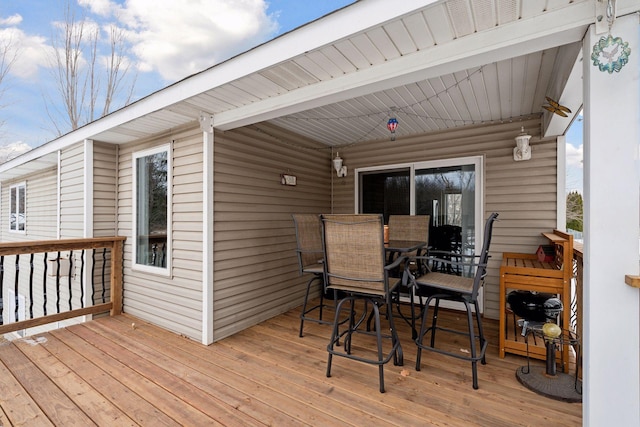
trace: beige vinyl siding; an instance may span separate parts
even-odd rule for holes
[[[438,133],[401,138],[395,141],[385,140],[358,144],[340,149],[340,155],[349,169],[349,175],[333,182],[334,212],[339,213],[353,213],[355,208],[354,193],[354,168],[398,164],[479,155],[484,157],[484,219],[491,212],[499,212],[499,222],[494,225],[490,264],[484,292],[484,305],[485,315],[492,318],[498,318],[499,266],[503,252],[510,251],[534,253],[538,245],[544,242],[540,232],[553,230],[556,226],[557,195],[557,181],[556,140],[540,141],[540,123],[538,119],[532,119],[521,122],[489,125],[471,126]],[[514,140],[522,125],[531,135],[532,159],[528,161],[514,162],[513,157]]]
[[[325,147],[320,151],[318,146],[302,137],[265,124],[260,124],[228,132],[216,132],[214,138],[214,313],[214,339],[218,340],[294,307],[302,304],[307,277],[300,277],[297,264],[295,234],[291,213],[327,213],[330,207],[330,189],[331,171],[329,150]],[[280,183],[281,173],[296,175],[297,186],[285,186]]]
[[[85,181],[84,158],[84,143],[79,143],[63,150],[61,154],[60,177],[61,186],[60,191],[60,232],[61,238],[80,238],[84,237],[84,185]]]
[[[116,223],[117,205],[117,158],[118,146],[94,141],[93,146],[93,237],[108,237],[117,235]],[[93,277],[93,301],[97,304],[104,302],[101,295],[105,294],[105,300],[109,301],[110,289],[110,251],[97,250],[95,251],[88,251],[85,257],[86,268],[90,268],[95,261],[95,267]],[[103,263],[105,267],[105,277],[103,281],[102,270]]]
[[[107,237],[116,235],[116,223],[117,201],[116,193],[117,179],[117,156],[118,146],[109,144],[94,142],[93,151],[93,237]]]
[[[125,280],[124,293],[124,310],[167,329],[200,341],[202,332],[202,200],[202,134],[199,127],[192,127],[173,134],[119,147],[118,160],[118,205],[117,226],[118,234],[126,236],[124,259]],[[173,247],[170,254],[172,266],[170,277],[142,272],[133,268],[132,203],[133,188],[132,177],[132,153],[168,143],[173,141],[172,163],[172,205],[171,209],[172,231],[171,240]]]

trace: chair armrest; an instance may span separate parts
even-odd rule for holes
[[[407,259],[407,257],[405,256],[400,256],[390,264],[386,265],[385,265],[384,269],[388,271],[387,272],[392,270],[398,267],[401,263]]]
[[[409,270],[409,265],[412,260],[421,260],[436,261],[445,265],[445,266],[468,267],[479,267],[486,268],[488,264],[487,263],[456,261],[450,259],[446,259],[430,256],[413,256],[407,257],[407,262],[405,266],[405,273],[403,276],[403,282],[407,275],[413,276]],[[475,259],[479,257],[479,255],[472,255],[454,254],[459,259]],[[425,265],[428,271],[431,272],[431,268],[427,263]]]

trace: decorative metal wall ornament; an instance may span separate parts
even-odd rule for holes
[[[614,37],[610,34],[606,37],[601,37],[599,41],[594,45],[591,57],[594,66],[597,66],[601,72],[607,72],[611,75],[614,71],[619,72],[628,62],[631,51],[628,42],[624,42],[620,37]]]
[[[395,141],[396,137],[395,132],[398,126],[398,122],[396,118],[395,117],[391,117],[388,122],[387,125],[388,130],[391,132],[391,141]]]
[[[544,97],[549,105],[543,105],[542,107],[549,111],[562,117],[568,117],[567,113],[571,113],[570,109],[560,104],[556,101],[549,97]]]

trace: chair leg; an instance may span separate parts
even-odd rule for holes
[[[467,312],[468,327],[469,331],[470,348],[472,368],[472,381],[474,389],[478,389],[477,361],[477,355],[475,339],[474,326],[473,315],[470,304],[464,300],[464,302]]]
[[[393,311],[391,296],[389,295],[386,300],[386,304],[387,306],[386,310],[388,314],[387,317],[389,324],[391,335],[391,342],[393,347],[397,347],[394,353],[394,366],[403,366],[404,363],[402,347],[397,334],[397,330],[395,327],[395,323],[393,315]]]
[[[321,276],[316,275],[308,281],[305,293],[304,301],[303,302],[302,311],[300,315],[301,320],[300,324],[299,337],[303,337],[303,332],[304,322],[306,318],[307,312],[307,308],[311,287],[314,281],[318,280],[322,283],[323,280]],[[322,321],[322,314],[323,296],[321,293],[319,320]]]
[[[378,359],[380,362],[383,360],[383,354],[382,341],[380,319],[380,313],[378,305],[374,302],[372,303],[373,307],[372,312],[374,321],[376,336],[378,355]],[[379,381],[380,393],[385,393],[384,384],[384,366],[381,362],[378,366],[379,374]]]
[[[435,348],[435,336],[437,328],[437,322],[439,310],[439,305],[440,299],[435,297],[434,313],[432,317],[431,335],[431,339],[430,344],[432,348]]]
[[[421,367],[421,357],[423,345],[423,340],[424,336],[429,329],[425,327],[427,323],[429,306],[432,298],[428,297],[426,301],[419,333],[417,338],[415,341],[417,346],[416,365],[416,371],[420,371]]]
[[[324,298],[324,286],[321,286],[320,298],[319,313],[319,320],[322,321],[323,319]],[[323,284],[321,281],[321,285]]]
[[[483,330],[482,320],[480,315],[479,306],[477,301],[474,302],[475,308],[476,318],[477,324],[480,343],[480,347],[482,354],[481,362],[484,366],[486,363],[486,352],[483,351],[487,342]]]
[[[333,356],[332,352],[334,347],[334,344],[338,345],[339,340],[340,336],[339,329],[340,324],[339,319],[340,313],[342,309],[342,305],[351,298],[345,298],[337,303],[335,313],[332,331],[329,343],[327,347],[328,352],[328,356],[326,376],[331,377],[332,356]],[[350,309],[350,314],[353,310],[353,300]],[[347,347],[347,342],[345,338],[345,350]],[[351,319],[350,321],[349,327],[351,327]]]

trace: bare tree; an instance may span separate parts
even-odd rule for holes
[[[13,40],[10,38],[4,40],[0,40],[0,109],[4,107],[7,79],[9,73],[18,56],[17,48],[15,50]],[[0,120],[0,128],[4,124],[4,120]]]
[[[127,46],[124,31],[113,24],[105,31],[107,37],[108,53],[102,56],[100,47],[103,43],[100,27],[96,23],[89,21],[83,16],[78,20],[69,2],[67,2],[64,19],[52,39],[53,54],[51,68],[56,87],[56,93],[60,103],[49,97],[46,103],[47,112],[58,135],[77,128],[110,113],[116,105],[116,101],[120,102],[119,107],[127,105],[131,102],[136,81],[135,73],[127,56]]]

